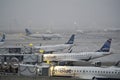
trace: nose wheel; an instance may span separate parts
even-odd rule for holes
[[[91,79],[93,80],[97,80],[95,76]]]

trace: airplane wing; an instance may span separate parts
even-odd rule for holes
[[[69,61],[73,62],[78,61],[83,61],[81,62],[85,61],[83,62],[91,60],[91,57],[87,58],[89,59],[61,59],[58,61]]]
[[[89,60],[94,60],[98,58],[104,57],[115,53],[111,52],[104,52],[107,53],[103,55],[98,57],[92,58]]]
[[[81,61],[77,59],[62,59],[58,61],[70,61],[74,62],[77,61]]]

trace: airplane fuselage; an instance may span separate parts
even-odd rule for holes
[[[61,44],[57,45],[53,45],[41,46],[34,46],[35,49],[44,50],[46,52],[52,52],[61,51],[65,49],[67,49],[72,46],[74,45],[72,44]]]
[[[114,67],[105,68],[101,67],[86,67],[72,66],[52,66],[50,69],[50,76],[68,76],[77,77],[83,79],[93,79],[94,80],[94,78],[99,79],[106,79],[115,80],[119,80],[120,78],[120,68]]]
[[[48,39],[55,38],[60,38],[61,36],[57,34],[32,34],[28,36],[31,36],[29,37],[38,38]]]
[[[2,45],[6,42],[0,42],[0,45]]]
[[[67,53],[53,54],[45,54],[43,55],[44,59],[44,61],[79,61],[83,60],[84,61],[85,60],[92,59],[104,56],[105,55],[110,54],[110,52],[83,52],[79,53]]]

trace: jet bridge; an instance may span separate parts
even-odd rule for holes
[[[6,71],[9,72],[13,72],[11,71],[16,70],[15,73],[17,71],[19,64],[23,64],[21,63],[28,64],[34,64],[32,65],[38,64],[42,62],[42,55],[40,54],[0,54],[0,71],[4,70],[6,73]]]

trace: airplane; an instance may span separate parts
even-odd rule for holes
[[[37,33],[35,34],[30,31],[26,28],[25,31],[26,32],[26,36],[28,36],[34,38],[42,38],[44,40],[51,40],[53,38],[58,38],[58,39],[62,37],[60,34],[55,34],[51,33],[50,35],[50,33],[42,34]]]
[[[36,51],[39,51],[44,50],[44,53],[54,53],[52,52],[62,51],[66,49],[71,50],[71,49],[74,45],[74,42],[75,34],[72,34],[70,38],[66,43],[62,44],[53,45],[39,46],[33,46],[33,47],[36,53]]]
[[[84,66],[82,65],[87,66],[91,66],[89,65],[94,66],[92,65],[97,66],[110,66],[114,64],[116,62],[114,61],[101,61],[96,59],[101,59],[101,56],[100,58],[94,59],[87,62],[83,62],[79,61],[74,62],[73,65],[78,66]],[[99,51],[106,52],[104,51],[109,52],[110,50],[110,45],[112,44],[108,44],[112,42],[110,41],[113,39],[108,39],[105,43],[101,48],[100,50],[97,50],[97,52],[101,52]]]
[[[72,77],[88,80],[120,80],[120,68],[116,66],[106,67],[98,67],[86,66],[88,67],[84,66],[51,66],[50,69],[50,74],[49,72],[50,76],[57,76],[68,77]]]
[[[109,55],[111,54],[110,49],[112,39],[108,39],[104,44],[102,47],[103,48],[99,48],[101,49],[96,51],[98,52],[87,52],[73,53],[65,53],[55,54],[57,53],[51,54],[43,54],[43,59],[44,57],[43,61],[60,62],[59,63],[59,65],[67,65],[65,64],[69,65],[73,65],[73,62],[81,61],[85,61],[86,62],[92,60],[90,59],[94,59],[99,58],[104,56]]]
[[[3,34],[2,39],[0,41],[0,45],[3,45],[5,40],[5,34]]]

